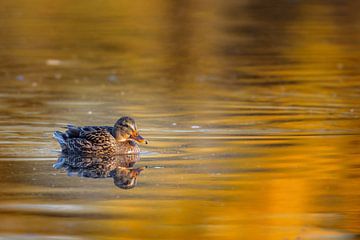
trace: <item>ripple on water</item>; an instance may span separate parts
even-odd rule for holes
[[[40,5],[30,1],[0,1],[0,125],[0,239],[286,239],[359,239],[359,198],[360,115],[359,26],[358,1],[155,1],[88,1],[74,1],[70,4],[59,1],[42,0]],[[53,169],[59,155],[59,146],[51,134],[69,124],[82,125],[112,125],[121,115],[130,115],[135,118],[142,135],[150,140],[150,144],[141,147],[141,159],[135,166],[146,167],[138,179],[136,188],[126,190],[115,187],[113,178],[90,178],[74,166],[70,169]],[[106,174],[106,163],[90,169]]]

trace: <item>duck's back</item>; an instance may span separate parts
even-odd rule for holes
[[[111,134],[113,130],[113,127],[107,126],[89,126],[79,127],[71,125],[69,125],[67,126],[67,130],[65,133],[68,138],[76,138],[83,137],[87,134],[93,132],[103,131],[104,130]]]

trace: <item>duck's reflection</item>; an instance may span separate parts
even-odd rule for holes
[[[53,166],[57,169],[65,169],[70,176],[75,174],[82,177],[95,178],[108,178],[110,177],[114,179],[114,184],[118,187],[124,189],[130,189],[135,187],[137,182],[137,178],[142,170],[144,170],[144,167],[134,167],[135,163],[140,160],[140,156],[136,154],[128,155],[97,156],[66,155],[68,154],[59,156],[58,160]]]

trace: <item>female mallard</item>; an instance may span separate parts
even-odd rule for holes
[[[136,142],[142,143],[143,142],[148,143],[141,135],[139,135],[135,121],[129,117],[122,117],[115,123],[114,127],[106,126],[91,126],[79,127],[68,125],[65,133],[58,131],[54,132],[53,136],[60,144],[63,153],[70,154],[102,155],[107,154],[138,154],[140,150]]]

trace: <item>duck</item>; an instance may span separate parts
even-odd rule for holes
[[[82,127],[71,125],[67,125],[65,132],[57,131],[54,132],[53,137],[59,142],[62,154],[98,155],[107,155],[130,154],[140,154],[140,149],[137,143],[149,143],[139,133],[135,120],[131,117],[125,116],[116,121],[113,127],[109,126],[86,126]]]

